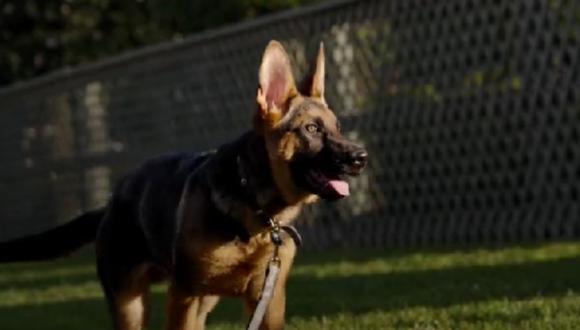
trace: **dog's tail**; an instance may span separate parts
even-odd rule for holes
[[[48,260],[68,255],[86,244],[94,241],[101,221],[105,213],[105,208],[84,213],[78,216],[71,221],[63,225],[38,234],[28,236],[4,242],[0,242],[0,263],[32,261]]]

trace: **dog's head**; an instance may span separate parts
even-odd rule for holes
[[[349,185],[345,180],[347,176],[354,176],[359,174],[367,163],[367,152],[363,147],[347,139],[341,134],[338,120],[326,102],[324,96],[325,57],[322,43],[314,64],[312,78],[308,83],[307,91],[300,93],[296,86],[288,56],[281,44],[272,40],[265,50],[259,72],[259,85],[257,98],[258,108],[255,118],[255,130],[264,135],[274,178],[278,187],[286,201],[293,204],[303,202],[312,202],[318,197],[329,200],[335,200],[349,195]]]

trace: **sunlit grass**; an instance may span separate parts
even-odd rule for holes
[[[404,251],[373,250],[341,251],[299,255],[288,286],[288,329],[576,329],[580,323],[580,242],[521,247],[484,249]],[[110,328],[105,306],[95,274],[92,256],[87,252],[73,258],[52,263],[0,265],[0,329],[105,329]],[[243,329],[243,312],[239,302],[227,298],[210,317],[210,329]],[[159,329],[163,320],[165,286],[154,286],[152,329]]]

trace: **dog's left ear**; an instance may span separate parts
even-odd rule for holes
[[[324,46],[321,41],[319,48],[318,54],[316,59],[314,72],[313,73],[310,91],[310,96],[313,97],[320,98],[325,103],[324,95],[325,75],[325,61]]]

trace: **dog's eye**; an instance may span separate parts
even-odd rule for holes
[[[318,132],[318,125],[311,123],[306,125],[305,128],[308,133],[314,133]]]

